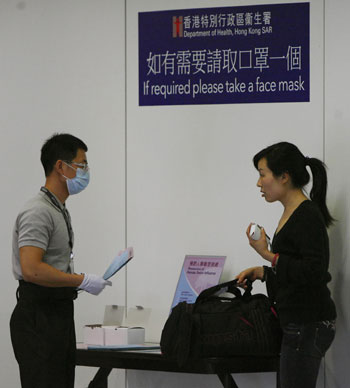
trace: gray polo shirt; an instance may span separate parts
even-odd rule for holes
[[[68,273],[72,273],[70,256],[71,252],[69,244],[69,236],[65,220],[61,210],[65,210],[70,220],[69,213],[56,197],[61,209],[55,206],[44,192],[39,192],[35,197],[26,203],[20,212],[16,220],[13,232],[12,255],[13,273],[16,280],[23,279],[20,265],[19,248],[27,246],[39,247],[45,251],[42,261],[62,271]]]

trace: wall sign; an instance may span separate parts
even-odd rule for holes
[[[172,105],[283,102],[305,102],[310,100],[309,64],[310,60],[309,3],[290,3],[217,8],[191,9],[139,13],[139,105]]]

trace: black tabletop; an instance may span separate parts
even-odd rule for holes
[[[77,349],[76,358],[76,365],[107,368],[113,368],[143,370],[149,370],[188,373],[215,374],[224,372],[235,373],[270,372],[276,372],[278,368],[279,360],[278,356],[240,356],[225,358],[208,358],[192,360],[188,361],[185,365],[180,367],[175,360],[170,360],[166,358],[158,351],[130,351],[90,349]]]

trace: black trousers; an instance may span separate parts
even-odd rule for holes
[[[69,288],[50,288],[38,286],[21,280],[17,293],[17,304],[12,314],[10,322],[11,339],[16,359],[19,365],[22,388],[74,388],[75,366],[75,357],[76,341],[75,336],[73,299],[76,299],[76,290]]]

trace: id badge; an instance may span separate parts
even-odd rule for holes
[[[71,252],[70,257],[70,263],[69,265],[70,269],[70,273],[72,273],[73,275],[74,271],[74,254],[75,253]]]

